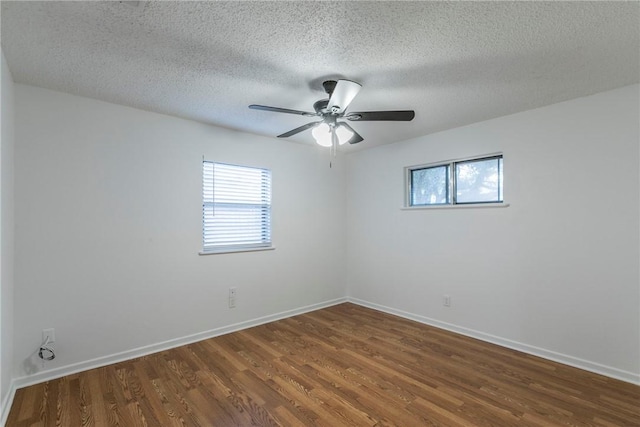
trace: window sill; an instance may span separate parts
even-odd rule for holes
[[[454,204],[440,205],[422,206],[418,206],[406,207],[406,206],[399,208],[402,210],[417,210],[450,209],[459,209],[498,208],[505,208],[511,205],[507,203],[475,203],[473,204],[460,204],[452,205]]]
[[[234,249],[222,249],[210,251],[201,251],[197,254],[202,255],[215,255],[231,253],[251,252],[260,251],[266,251],[275,250],[275,247],[271,246],[271,247],[244,248]]]

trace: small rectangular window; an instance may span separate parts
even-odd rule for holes
[[[468,203],[481,203],[502,202],[502,156],[498,157],[477,159],[467,161],[455,162],[455,168],[456,196],[455,200],[457,204]]]
[[[445,204],[449,203],[449,165],[437,166],[411,170],[411,206],[422,205],[426,205]]]
[[[503,203],[503,158],[501,154],[487,157],[459,160],[406,168],[407,174],[407,205],[411,207],[416,206],[474,204]]]
[[[203,253],[240,251],[271,247],[271,170],[204,161],[203,166]]]

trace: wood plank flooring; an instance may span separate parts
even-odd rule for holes
[[[640,387],[545,360],[351,304],[336,306],[132,360],[68,376],[18,390],[8,420],[9,426],[395,426],[640,426]]]

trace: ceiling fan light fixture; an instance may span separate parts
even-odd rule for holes
[[[332,138],[331,129],[329,125],[325,123],[322,123],[312,129],[312,134],[317,144],[324,147],[332,147]]]
[[[349,141],[354,135],[354,134],[351,130],[344,126],[338,126],[335,131],[338,138],[339,145],[342,145]]]

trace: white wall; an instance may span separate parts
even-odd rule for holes
[[[1,114],[0,125],[1,129],[0,154],[0,400],[1,404],[0,411],[4,409],[4,404],[8,401],[9,397],[12,376],[13,350],[13,305],[14,279],[13,272],[14,250],[13,183],[14,129],[14,84],[3,52],[2,54],[0,76],[1,80],[0,105]],[[0,421],[4,414],[0,413]]]
[[[237,132],[29,86],[15,85],[15,377],[41,378],[42,368],[34,356],[43,328],[56,327],[56,361],[47,364],[44,373],[60,373],[146,346],[342,298],[346,290],[356,301],[479,336],[634,381],[640,380],[639,179],[639,98],[637,85],[387,146],[340,156],[329,170],[326,150]],[[207,159],[272,168],[273,174],[273,233],[276,251],[198,257],[201,215],[200,164],[203,154]],[[403,211],[403,166],[498,152],[505,155],[505,196],[510,208]],[[228,287],[238,286],[238,308],[227,309]],[[444,292],[454,297],[450,309],[440,305]]]
[[[639,383],[640,379],[639,181],[639,87],[635,85],[407,141],[347,155],[348,294],[364,303],[398,313]],[[403,167],[497,152],[504,152],[506,208],[492,209],[403,210]],[[442,306],[443,293],[453,296],[450,309]]]
[[[339,156],[330,170],[326,149],[231,131],[194,122],[23,85],[16,84],[15,206],[16,210],[15,295],[15,376],[20,377],[43,370],[34,356],[44,328],[55,327],[57,358],[44,368],[62,373],[92,359],[101,358],[149,345],[345,297],[344,163]],[[209,160],[271,168],[273,182],[272,233],[275,251],[201,256],[201,156]],[[237,286],[237,309],[227,308],[228,287]]]

